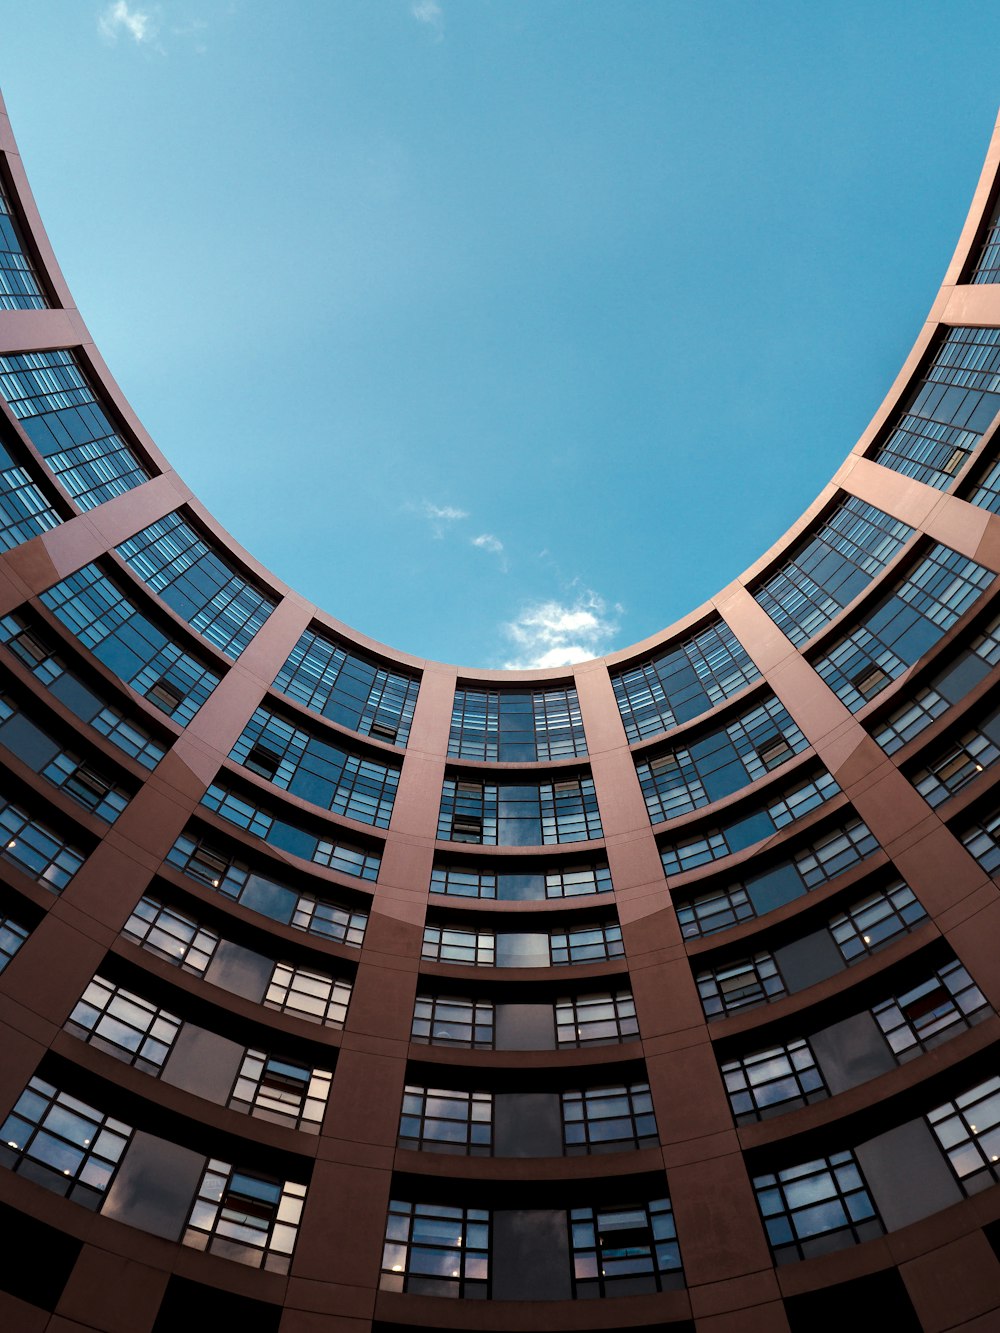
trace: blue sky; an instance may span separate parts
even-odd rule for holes
[[[350,625],[406,651],[475,666],[554,664],[626,646],[685,614],[750,564],[816,495],[868,422],[917,335],[963,222],[1000,99],[1000,7],[986,3],[676,3],[672,0],[163,0],[0,0],[4,37],[0,82],[43,217],[75,297],[110,366],[156,441],[231,533],[290,584]]]

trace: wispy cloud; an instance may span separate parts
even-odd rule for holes
[[[153,10],[136,7],[130,7],[126,0],[114,0],[100,14],[98,20],[98,30],[102,37],[111,42],[116,42],[121,34],[128,36],[138,45],[150,45],[155,42],[159,26],[157,16]]]
[[[507,638],[516,646],[517,656],[504,664],[509,670],[565,666],[600,656],[611,650],[612,639],[619,629],[618,618],[623,608],[616,604],[610,604],[593,590],[580,590],[573,601],[565,603],[554,600],[527,605],[516,619],[503,627]]]
[[[449,525],[470,518],[469,512],[452,505],[438,505],[426,500],[419,503],[407,503],[403,509],[414,510],[429,521],[433,536],[438,539],[443,538],[445,532]]]
[[[444,13],[438,0],[413,0],[410,9],[412,16],[419,22],[428,26],[434,33],[437,40],[442,40],[443,36]]]
[[[500,570],[504,573],[508,572],[509,566],[505,551],[504,543],[492,533],[483,533],[471,539],[471,545],[490,554],[495,555],[499,558]]]

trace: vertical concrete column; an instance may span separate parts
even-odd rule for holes
[[[773,1303],[778,1294],[767,1246],[686,951],[673,908],[635,767],[623,730],[610,678],[603,662],[577,667],[576,678],[623,936],[653,1101],[693,1309],[715,1318],[749,1303]],[[777,1322],[761,1324],[761,1328],[784,1329],[782,1312]]]
[[[455,684],[454,670],[430,666],[422,678],[384,854],[321,1137],[289,1287],[289,1303],[297,1309],[283,1320],[282,1333],[313,1333],[333,1327],[356,1330],[372,1318],[379,1280],[379,1265],[389,1200],[413,1009]]]

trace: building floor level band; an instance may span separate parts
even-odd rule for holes
[[[819,498],[761,560],[680,622],[624,651],[568,668],[515,672],[456,669],[373,642],[290,591],[228,535],[156,449],[93,344],[52,254],[0,104],[0,1221],[0,1327],[19,1333],[159,1333],[224,1327],[252,1333],[669,1329],[674,1333],[815,1333],[840,1328],[983,1332],[1000,1328],[1000,127],[995,133],[959,244],[914,347],[871,424]]]

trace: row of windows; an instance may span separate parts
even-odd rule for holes
[[[30,475],[16,460],[0,437],[0,550],[7,550],[59,525],[61,520]]]
[[[642,1082],[548,1093],[536,1092],[528,1094],[449,1090],[406,1085],[399,1127],[399,1146],[410,1149],[476,1156],[515,1154],[519,1156],[574,1155],[636,1150],[657,1145],[657,1130],[649,1084]]]
[[[630,742],[636,742],[698,716],[759,678],[760,672],[727,624],[718,618],[685,642],[634,667],[612,674],[612,683],[627,736]]]
[[[329,1093],[333,1071],[314,1068],[299,1061],[240,1046],[185,1022],[179,1016],[96,974],[66,1022],[67,1031],[143,1072],[175,1082],[171,1059],[183,1031],[187,1052],[207,1035],[216,1066],[211,1075],[213,1088],[225,1075],[226,1058],[235,1072],[228,1093],[221,1098],[222,1104],[249,1116],[318,1134]],[[187,1080],[183,1084],[198,1092],[197,1079],[193,1088]],[[208,1088],[202,1085],[202,1095],[211,1096]],[[185,1064],[184,1053],[178,1063]]]
[[[592,777],[585,776],[541,783],[518,782],[501,784],[446,778],[443,785],[438,830],[439,839],[488,845],[521,846],[576,842],[601,838],[602,829]]]
[[[121,711],[95,692],[80,676],[73,672],[47,641],[45,634],[20,614],[13,614],[0,619],[0,643],[5,644],[58,701],[77,717],[147,769],[154,769],[165,752],[165,747],[152,737],[148,730],[127,718]]]
[[[448,751],[448,756],[484,761],[517,762],[539,761],[584,756],[587,751],[577,692],[572,687],[543,690],[488,690],[457,689],[454,701]]]
[[[938,747],[932,758],[911,776],[911,780],[918,791],[931,806],[935,807],[955,794],[981,773],[994,765],[1000,757],[1000,709],[996,709],[975,726],[969,728],[956,738],[948,740]]]
[[[974,271],[969,280],[973,284],[990,284],[1000,282],[1000,208],[994,210],[979,258]]]
[[[1000,408],[1000,329],[956,327],[948,330],[912,399],[889,434],[873,455],[878,463],[939,489],[947,489]]]
[[[275,602],[239,573],[176,511],[159,520],[115,548],[130,569],[181,618],[227,656],[237,659],[274,610]]]
[[[973,826],[962,835],[962,842],[986,873],[994,876],[1000,869],[1000,808],[981,815]]]
[[[13,917],[5,913],[0,916],[0,973],[4,970],[19,950],[29,935],[28,929]]]
[[[272,846],[314,863],[357,878],[373,881],[377,878],[381,858],[377,852],[317,835],[299,826],[277,818],[250,798],[245,798],[218,783],[213,783],[201,799],[201,804],[241,828],[246,829]]]
[[[184,873],[249,909],[274,920],[334,942],[361,948],[368,919],[367,912],[348,908],[297,890],[252,870],[250,866],[186,832],[178,838],[165,859]]]
[[[1000,513],[1000,459],[995,459],[981,475],[977,483],[968,493],[966,498],[972,504],[985,509],[992,513]]]
[[[83,864],[85,853],[67,841],[46,824],[37,820],[20,805],[0,797],[0,859],[8,862],[35,881],[59,894]]]
[[[856,902],[831,918],[825,929],[770,952],[761,950],[749,957],[698,972],[695,979],[705,1015],[710,1021],[782,998],[868,956],[919,925],[927,915],[908,886],[900,882]],[[786,980],[782,966],[790,973]]]
[[[411,1031],[411,1042],[478,1049],[517,1050],[545,1050],[620,1043],[639,1037],[634,1000],[629,991],[560,997],[553,1003],[529,1004],[503,1003],[443,994],[417,994]]]
[[[88,510],[147,481],[150,474],[110,422],[72,350],[56,350],[0,356],[0,391],[19,423],[55,475],[82,510]]]
[[[578,964],[612,959],[624,956],[621,928],[616,923],[597,926],[583,926],[547,932],[477,930],[433,925],[425,926],[421,956],[425,960],[494,967],[547,967],[553,965]]]
[[[92,562],[41,594],[41,601],[113,674],[181,725],[187,725],[218,684],[220,676],[195,659],[143,614],[127,598],[118,586]]]
[[[803,540],[788,558],[782,568],[754,593],[755,599],[793,644],[800,644],[813,637],[859,595],[900,550],[913,534],[913,528],[853,496],[843,500],[818,530]]]
[[[998,617],[943,669],[939,671],[923,686],[884,718],[877,721],[872,729],[873,738],[887,754],[893,754],[950,708],[959,702],[988,676],[991,668],[1000,663],[1000,617]]]
[[[757,1175],[752,1182],[775,1260],[780,1263],[812,1257],[883,1234],[886,1229],[877,1205],[882,1194],[882,1207],[895,1201],[889,1195],[893,1171],[867,1143],[852,1151],[841,1151],[791,1167]],[[994,1076],[928,1111],[926,1116],[904,1127],[907,1142],[932,1158],[935,1152],[948,1164],[954,1185],[944,1190],[939,1182],[936,1188],[942,1202],[975,1194],[1000,1179],[1000,1077]]]
[[[139,1213],[134,1224],[150,1229],[148,1209],[144,1210],[136,1197],[153,1178],[160,1189],[151,1194],[163,1208],[175,1207],[183,1185],[169,1169],[177,1150],[82,1101],[37,1076],[32,1079],[0,1129],[0,1162],[21,1175],[94,1211],[128,1222],[132,1213]],[[185,1199],[174,1236],[186,1245],[281,1274],[288,1272],[306,1191],[301,1183],[274,1180],[236,1167],[217,1159],[206,1159],[181,1149],[182,1156],[200,1167],[192,1198]],[[155,1230],[168,1235],[165,1218],[155,1218]],[[127,1182],[132,1165],[141,1188]],[[125,1178],[125,1188],[115,1190],[116,1175]]]
[[[892,593],[863,616],[859,624],[813,663],[817,672],[852,712],[857,711],[928,651],[947,630],[951,628],[995,577],[992,572],[939,544],[934,546]]]
[[[554,1251],[568,1257],[566,1273],[550,1272],[548,1281],[564,1295],[571,1298],[617,1297],[682,1285],[680,1255],[670,1201],[665,1198],[622,1206],[573,1208],[558,1219],[558,1234],[552,1235],[554,1219],[546,1214],[549,1233],[545,1238]],[[505,1212],[394,1200],[390,1201],[382,1263],[381,1289],[415,1294],[483,1300],[497,1294],[502,1271],[507,1268],[502,1238],[508,1234]],[[511,1224],[530,1225],[530,1214],[511,1214]]]
[[[21,232],[3,187],[0,182],[0,310],[23,310],[47,308],[49,304],[40,285],[22,239]]]
[[[0,692],[0,744],[40,775],[93,814],[109,823],[113,822],[127,805],[129,797],[100,767],[63,748],[17,706],[12,698]]]
[[[349,652],[331,639],[316,631],[307,630],[302,635],[273,683],[273,687],[308,708],[351,730],[405,747],[412,721],[419,683],[415,677],[381,667]]]
[[[305,1021],[333,1027],[343,1027],[353,988],[348,978],[268,958],[221,938],[215,931],[148,894],[141,899],[122,930],[122,936],[169,963],[254,1002]]]
[[[861,820],[856,818],[800,847],[791,858],[743,880],[712,888],[685,901],[676,900],[677,918],[685,938],[698,938],[730,927],[741,921],[763,915],[822,885],[880,849],[878,842]]]
[[[777,698],[769,696],[758,705],[733,719],[724,726],[687,744],[655,757],[637,759],[636,769],[650,819],[654,823],[665,821],[730,795],[767,774],[807,747],[806,738]]]
[[[736,853],[764,839],[801,818],[840,793],[840,788],[829,773],[824,772],[795,785],[763,806],[680,842],[660,845],[661,860],[666,875],[679,874]]]
[[[856,1016],[810,1038],[798,1038],[719,1063],[736,1124],[751,1122],[821,1100],[909,1060],[964,1031],[993,1011],[964,967],[956,960],[941,966],[924,979],[875,1004],[867,1014],[871,1021],[862,1029]]]
[[[265,707],[257,708],[233,749],[230,758],[283,789],[305,800],[341,815],[382,828],[388,827],[399,778],[399,769],[384,762],[349,751],[327,740],[322,740]]]
[[[535,901],[568,898],[610,892],[612,888],[610,870],[606,864],[596,864],[547,870],[520,870],[516,872],[485,870],[461,866],[435,865],[432,872],[430,893],[462,897],[506,901]]]

